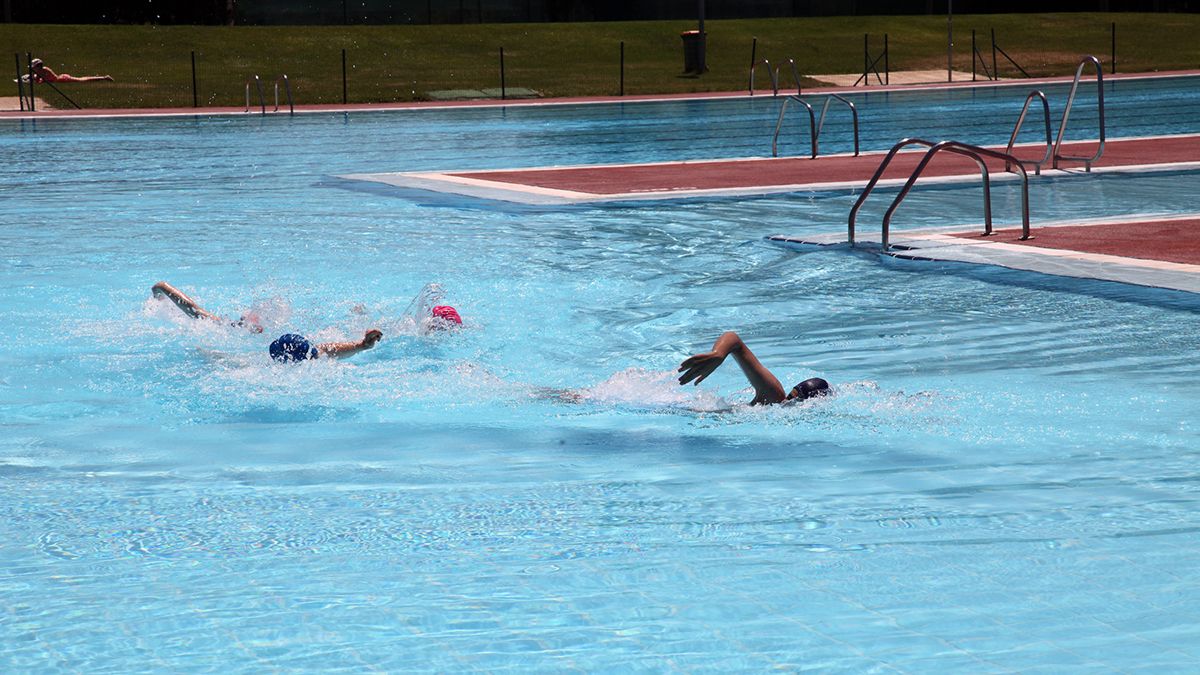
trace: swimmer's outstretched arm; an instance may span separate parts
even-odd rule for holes
[[[339,342],[323,343],[316,346],[320,355],[337,358],[343,358],[371,348],[381,340],[383,333],[376,328],[366,331],[362,340],[357,342]]]
[[[755,391],[755,396],[751,404],[771,404],[778,403],[786,399],[786,394],[780,382],[755,356],[735,332],[729,331],[721,335],[714,344],[711,351],[694,355],[683,361],[677,372],[684,373],[679,378],[679,383],[683,385],[693,381],[698,384],[719,367],[728,355],[733,355],[738,364]]]
[[[185,294],[164,281],[160,281],[152,287],[152,293],[154,297],[161,297],[165,296],[174,302],[179,309],[192,318],[203,318],[215,321],[221,321],[220,317],[215,316],[202,308],[193,300]]]

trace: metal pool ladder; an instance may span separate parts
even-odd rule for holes
[[[1052,168],[1058,169],[1060,160],[1084,162],[1085,171],[1090,172],[1092,164],[1102,156],[1106,137],[1105,112],[1103,88],[1103,68],[1096,57],[1090,55],[1083,58],[1077,68],[1056,139],[1051,146],[1050,116],[1049,107],[1045,94],[1040,91],[1033,91],[1028,95],[1005,151],[1010,155],[1032,100],[1036,98],[1041,99],[1044,117],[1046,151],[1042,159],[1036,162],[1030,161],[1035,167],[1035,174],[1040,175],[1041,166],[1052,159]],[[1096,153],[1090,157],[1080,157],[1061,155],[1060,150],[1083,71],[1090,62],[1095,67],[1096,71],[1099,142]],[[1010,169],[1010,165],[1006,165],[1006,170]]]
[[[811,158],[816,158],[818,154],[819,139],[830,103],[835,99],[845,104],[851,112],[853,121],[854,149],[854,156],[859,156],[859,132],[858,115],[856,107],[852,102],[843,97],[836,94],[828,94],[822,106],[819,121],[812,106],[798,95],[793,95],[786,97],[781,106],[774,132],[772,144],[772,157],[777,157],[778,140],[788,105],[791,101],[795,101],[806,108],[809,114],[811,146]]]
[[[984,210],[985,226],[984,237],[993,233],[990,192],[990,175],[983,156],[1000,159],[1019,168],[1022,180],[1022,241],[1030,238],[1028,195],[1028,176],[1023,162],[1008,153],[950,140],[935,143],[924,139],[906,138],[893,146],[884,159],[850,211],[848,223],[848,239],[851,247],[855,246],[855,229],[857,213],[880,179],[891,161],[902,148],[912,145],[922,145],[929,149],[907,180],[884,215],[881,234],[881,250],[886,253],[889,249],[889,239],[890,221],[894,213],[934,156],[943,151],[966,156],[974,160],[979,168],[983,181]]]

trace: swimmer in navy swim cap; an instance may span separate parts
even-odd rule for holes
[[[206,319],[224,324],[225,320],[203,309],[191,298],[165,281],[160,281],[152,286],[152,295],[156,298],[167,297],[183,312],[193,319]],[[257,315],[251,313],[242,316],[236,321],[228,323],[232,326],[245,328],[255,333],[263,333],[263,328]]]
[[[678,381],[682,385],[692,382],[697,385],[718,368],[729,355],[733,356],[755,391],[751,405],[765,405],[781,403],[787,401],[799,401],[822,396],[832,393],[828,382],[821,378],[811,378],[798,384],[786,393],[780,382],[755,356],[735,332],[729,331],[720,336],[709,352],[694,355],[683,361],[677,371],[682,373]]]
[[[291,333],[282,335],[270,344],[269,351],[272,359],[282,362],[297,362],[322,357],[343,358],[374,347],[382,338],[382,332],[377,329],[366,330],[362,341],[336,342],[324,343],[314,346],[302,335]]]

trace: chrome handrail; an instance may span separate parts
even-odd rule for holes
[[[754,82],[756,69],[758,65],[765,65],[767,72],[772,81],[773,95],[778,97],[778,82],[776,72],[772,70],[769,60],[765,59],[751,65],[749,83],[749,95],[754,96]]]
[[[775,129],[772,145],[772,157],[777,157],[777,143],[781,128],[787,108],[789,102],[794,100],[804,106],[808,110],[810,119],[811,157],[814,158],[818,155],[818,139],[819,131],[816,125],[815,118],[815,111],[811,105],[798,96],[788,96],[781,106]]]
[[[1053,149],[1051,138],[1050,112],[1047,98],[1043,92],[1036,90],[1029,93],[1013,130],[1006,148],[1006,153],[1011,154],[1012,150],[1024,121],[1031,102],[1035,97],[1040,99],[1043,107],[1045,131],[1045,141],[1046,149],[1044,157],[1039,161],[1031,162],[1035,167],[1035,175],[1040,175],[1040,166],[1050,160]],[[1005,171],[1011,171],[1011,164],[1006,162]]]
[[[278,112],[279,108],[279,83],[281,79],[284,85],[289,107],[289,114],[294,115],[294,106],[288,78],[287,74],[283,74],[278,78],[276,80],[274,86],[274,95],[275,101],[274,112]]]
[[[859,156],[859,132],[858,115],[856,107],[852,102],[838,94],[828,94],[823,105],[816,131],[816,135],[818,138],[822,130],[827,110],[832,98],[840,101],[848,106],[852,114],[853,122],[854,144],[854,156]]]
[[[258,75],[254,75],[246,80],[245,89],[245,98],[246,104],[244,112],[248,113],[250,110],[250,85],[253,80],[257,88],[262,114],[265,115],[265,99],[263,93],[261,81]]]
[[[797,95],[802,94],[802,89],[799,76],[795,64],[794,59],[788,58],[787,62],[790,66],[794,82],[797,88]],[[779,82],[779,72],[783,65],[781,65],[775,68],[774,82]]]
[[[1081,161],[1085,162],[1085,171],[1090,172],[1092,163],[1099,159],[1103,153],[1105,142],[1105,130],[1103,84],[1103,69],[1099,61],[1096,57],[1089,55],[1082,59],[1077,69],[1069,95],[1053,150],[1053,168],[1059,168],[1059,160]],[[1084,68],[1089,62],[1096,67],[1096,72],[1099,137],[1099,145],[1095,154],[1091,158],[1060,155],[1059,150],[1063,140],[1069,116]]]
[[[929,149],[909,178],[885,214],[881,234],[881,250],[885,252],[889,249],[890,220],[893,214],[925,168],[936,154],[944,150],[972,158],[980,168],[984,183],[985,236],[992,234],[990,188],[990,175],[981,155],[985,155],[1016,164],[1022,175],[1022,211],[1023,221],[1021,241],[1029,239],[1028,176],[1022,161],[1006,153],[953,141],[931,142],[923,139],[907,138],[899,142],[890,150],[850,211],[848,223],[848,238],[851,246],[855,245],[855,224],[857,213],[878,182],[888,165],[901,148],[910,145],[924,145]]]

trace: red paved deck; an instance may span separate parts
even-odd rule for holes
[[[445,175],[523,186],[605,195],[689,190],[759,188],[836,183],[865,183],[872,176],[886,153],[868,153],[857,157],[843,156],[690,162],[634,165],[533,169],[450,173]],[[1181,162],[1200,162],[1200,135],[1140,139],[1109,140],[1106,144],[1102,158],[1092,166],[1097,168],[1165,164]],[[978,174],[975,163],[966,157],[944,152],[935,157],[922,176],[941,177]],[[898,154],[884,175],[884,179],[906,179],[925,155],[924,148]],[[1092,156],[1096,148],[1096,142],[1064,143],[1062,154],[1076,156]],[[1014,153],[1019,159],[1041,159],[1045,146],[1016,148]],[[1003,162],[988,159],[989,171],[1003,172]],[[1082,162],[1063,163],[1064,168],[1082,168]]]
[[[1200,265],[1200,218],[1108,223],[1032,228],[1033,239],[1020,241],[1020,229],[998,230],[987,239],[991,241],[1034,247],[1094,253],[1133,258]],[[954,233],[952,236],[968,239],[979,239],[981,234],[976,232]]]

